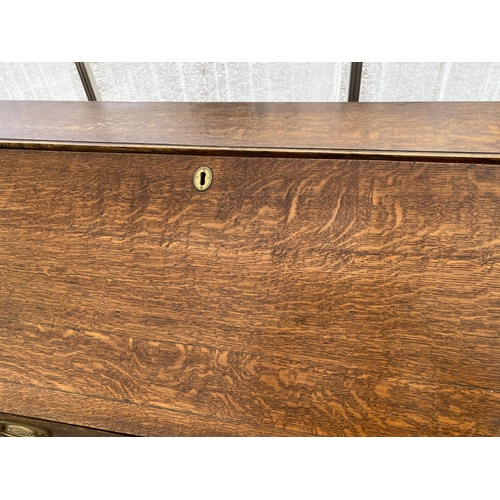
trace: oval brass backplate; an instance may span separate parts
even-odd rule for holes
[[[199,167],[196,171],[193,177],[193,181],[194,185],[197,190],[202,191],[207,190],[211,184],[213,179],[213,175],[211,169],[207,167]]]
[[[12,421],[0,420],[0,436],[15,437],[47,437],[51,436],[51,432],[29,425],[29,426],[23,423],[14,422]]]

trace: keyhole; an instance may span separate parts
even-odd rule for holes
[[[208,189],[212,183],[213,177],[211,169],[205,166],[198,168],[194,174],[193,178],[193,182],[196,189],[200,191],[204,191]]]

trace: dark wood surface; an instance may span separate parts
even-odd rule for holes
[[[500,154],[500,102],[454,103],[441,102],[425,103],[135,103],[0,101],[0,141],[44,141],[61,142],[174,145],[185,147],[242,148],[276,150],[324,149],[329,150],[373,151],[483,153]]]
[[[495,165],[325,159],[238,158],[132,154],[0,150],[0,411],[138,435],[498,435],[500,430],[500,287],[500,172]],[[193,189],[192,176],[198,166],[209,165],[215,175],[213,185],[203,194]]]

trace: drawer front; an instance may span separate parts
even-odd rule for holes
[[[117,437],[121,434],[112,433],[83,427],[67,425],[68,424],[47,421],[2,413],[0,413],[0,437]]]
[[[4,382],[2,411],[24,413],[29,398],[37,398],[44,418],[58,420],[71,413],[69,423],[138,435],[495,435],[500,429],[499,299],[500,173],[497,166],[483,165],[321,159],[255,158],[2,150],[0,154],[0,353],[0,379]],[[213,172],[212,186],[203,192],[195,189],[192,175],[203,165]],[[70,409],[83,397],[89,409],[83,415]],[[17,404],[9,395],[13,385],[24,388]],[[51,393],[59,403],[50,409]]]

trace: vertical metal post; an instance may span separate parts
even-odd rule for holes
[[[349,87],[348,102],[359,102],[360,86],[361,86],[362,70],[363,62],[351,62],[350,82]]]
[[[102,100],[95,80],[89,62],[75,62],[76,67],[86,94],[89,101],[100,101]]]

